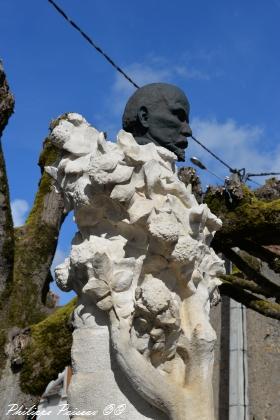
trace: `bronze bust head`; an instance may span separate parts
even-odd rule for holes
[[[163,83],[151,83],[140,88],[131,96],[126,105],[123,116],[123,129],[133,134],[138,144],[146,144],[152,142],[157,145],[164,147],[173,152],[177,155],[179,161],[185,161],[185,149],[188,145],[187,137],[193,135],[189,123],[189,112],[190,108],[188,100],[184,92],[174,85]]]

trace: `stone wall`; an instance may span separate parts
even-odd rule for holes
[[[251,310],[247,310],[247,343],[248,365],[249,399],[249,420],[278,420],[280,416],[280,326],[279,321],[265,317]],[[215,352],[215,360],[213,382],[215,401],[215,411],[217,420],[228,420],[229,370],[229,299],[224,296],[222,304],[221,304],[211,310],[211,321],[217,333],[217,340]]]
[[[270,318],[266,318],[256,313],[251,310],[247,310],[247,334],[248,356],[249,392],[250,416],[250,420],[276,420],[280,418],[280,326],[279,321]]]

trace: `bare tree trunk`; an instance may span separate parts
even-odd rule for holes
[[[5,162],[2,148],[1,139],[2,133],[14,108],[14,100],[12,94],[10,93],[1,62],[0,65],[0,297],[9,279],[10,281],[13,267],[13,247],[14,243],[13,232],[13,225],[11,213],[9,193]]]
[[[45,305],[51,277],[50,268],[56,248],[60,228],[65,216],[62,197],[53,191],[51,178],[44,172],[44,166],[49,165],[55,161],[59,153],[46,139],[39,163],[41,170],[41,178],[33,207],[26,222],[23,226],[14,229],[12,220],[7,176],[2,148],[0,143],[0,293],[0,418],[14,418],[14,416],[6,416],[8,405],[14,403],[28,407],[32,406],[42,391],[40,387],[34,392],[26,386],[25,393],[20,389],[25,387],[21,377],[25,348],[33,345],[38,331],[28,327],[43,320],[50,312]],[[13,110],[14,102],[8,86],[2,66],[0,66],[0,136]],[[60,325],[63,330],[62,337],[69,341],[69,332],[62,316],[63,321],[55,319],[56,326]],[[67,356],[60,359],[64,365]],[[39,330],[47,327],[39,324]],[[61,368],[58,362],[55,367]],[[51,347],[55,348],[54,342]],[[45,358],[43,353],[41,359]],[[48,343],[44,344],[48,347]]]

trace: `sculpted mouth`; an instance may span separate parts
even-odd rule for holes
[[[180,140],[176,142],[176,147],[181,148],[179,149],[184,149],[188,147],[188,143],[187,139],[182,139],[184,140]]]

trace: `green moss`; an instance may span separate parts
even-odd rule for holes
[[[6,330],[4,329],[0,329],[0,377],[1,379],[1,374],[4,367],[5,367],[6,361],[5,349],[6,337]]]
[[[266,316],[268,316],[280,320],[280,305],[276,303],[259,299],[255,299],[250,302],[250,308]]]
[[[34,204],[26,222],[28,224],[36,223],[39,219],[44,205],[44,201],[46,194],[50,193],[52,188],[53,182],[51,178],[48,174],[44,172],[44,167],[51,164],[55,162],[59,154],[59,150],[51,144],[50,140],[47,138],[44,143],[44,147],[39,159],[39,165],[41,169],[42,175],[39,185],[39,188],[35,198]]]
[[[260,298],[253,294],[248,292],[240,287],[232,284],[232,283],[222,278],[223,284],[219,286],[220,291],[222,295],[226,295],[243,304],[247,307],[265,316],[280,320],[280,304],[267,300]]]
[[[42,304],[42,289],[45,279],[40,278],[42,267],[48,267],[51,263],[50,259],[54,252],[56,244],[57,233],[57,229],[43,224],[34,225],[32,224],[16,229],[16,236],[15,259],[13,282],[13,288],[9,303],[9,323],[22,327],[41,321],[45,316],[45,311]]]
[[[237,208],[247,205],[251,206],[250,205],[254,202],[258,201],[251,190],[245,185],[239,185],[239,189],[238,196],[234,196],[234,191],[230,191],[231,196],[231,200],[228,192],[223,188],[210,188],[206,193],[204,200],[212,212],[223,219],[225,215],[234,214]]]
[[[41,179],[39,186],[39,189],[36,195],[35,201],[31,211],[26,221],[26,224],[30,224],[37,221],[36,220],[40,217],[41,210],[42,211],[46,194],[51,192],[52,183],[51,179],[48,174],[44,174]]]
[[[55,226],[42,222],[42,215],[44,211],[47,194],[51,192],[53,181],[47,173],[44,173],[44,166],[53,163],[56,159],[59,153],[58,149],[53,146],[48,138],[44,141],[44,147],[40,157],[39,164],[43,173],[32,209],[24,226],[15,229],[15,250],[14,259],[13,290],[10,298],[9,313],[9,323],[22,327],[38,322],[44,319],[46,313],[43,304],[44,299],[43,292],[45,288],[44,286],[47,280],[48,272],[56,246],[59,230],[59,226]]]
[[[7,269],[12,270],[13,260],[14,241],[13,228],[13,223],[10,205],[10,199],[8,182],[4,157],[0,140],[0,193],[3,194],[4,200],[1,206],[1,223],[3,223],[4,239],[2,246],[0,244],[0,258],[4,263]]]
[[[235,264],[232,264],[232,267],[231,272],[233,275],[237,275],[241,273],[241,272]]]
[[[280,273],[280,258],[276,257],[273,262],[273,268],[276,273]]]
[[[8,121],[14,110],[14,100],[13,96],[10,92],[9,90],[9,86],[6,79],[6,76],[3,70],[2,65],[0,68],[0,94],[1,98],[0,107],[0,138],[1,136],[3,131],[8,122]]]
[[[218,194],[212,195],[208,194],[210,195],[206,195],[204,201],[208,206],[213,214],[217,215],[217,216],[221,217],[221,215],[226,213],[228,210],[225,200],[222,195],[218,195],[220,196],[216,195]]]
[[[227,213],[226,218],[226,223],[230,223],[235,222],[239,227],[243,225],[244,226],[250,224],[251,229],[262,224],[266,224],[267,223],[271,224],[279,222],[280,217],[280,200],[276,200],[267,203],[256,199],[250,203],[242,204],[238,207],[232,212]]]
[[[61,115],[57,118],[51,121],[50,128],[52,131],[57,125],[58,127],[59,122],[64,119],[68,120],[67,119],[68,115],[70,112],[66,112],[68,113],[65,113]]]
[[[242,190],[239,190],[238,200],[236,197],[231,203],[227,193],[221,188],[209,189],[205,197],[205,201],[212,212],[222,219],[223,223],[222,230],[216,233],[213,244],[216,250],[221,250],[226,246],[235,246],[243,238],[251,239],[259,238],[263,238],[268,236],[268,232],[271,232],[270,236],[278,237],[277,228],[280,224],[280,199],[268,202],[258,199],[246,186],[242,186]]]
[[[76,298],[60,309],[43,321],[38,324],[31,327],[31,341],[28,346],[24,349],[22,354],[23,360],[23,366],[20,377],[21,388],[25,393],[29,393],[33,395],[41,395],[48,383],[52,380],[57,378],[58,373],[62,371],[71,362],[70,353],[72,342],[72,334],[69,325],[69,318],[76,304]]]
[[[244,251],[240,251],[239,254],[242,259],[251,267],[257,272],[259,272],[261,268],[261,261],[257,258],[251,255]]]
[[[5,351],[7,320],[7,303],[11,294],[13,274],[14,252],[14,237],[13,222],[11,213],[10,202],[9,189],[5,162],[1,142],[0,140],[0,193],[4,200],[3,200],[0,208],[2,229],[4,233],[1,239],[0,248],[0,259],[5,269],[4,279],[2,279],[4,288],[0,295],[0,376],[5,365],[6,359]]]

